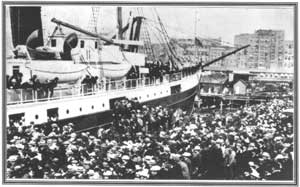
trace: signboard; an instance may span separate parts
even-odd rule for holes
[[[234,79],[234,74],[233,73],[229,73],[229,82],[232,82]]]
[[[148,74],[149,73],[149,69],[147,68],[140,67],[139,70],[141,74]]]

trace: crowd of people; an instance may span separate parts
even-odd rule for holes
[[[157,62],[147,63],[146,62],[145,67],[148,68],[149,72],[148,74],[144,74],[151,79],[158,79],[162,82],[165,75],[172,75],[172,74],[181,72],[184,74],[188,74],[195,73],[200,68],[200,64],[187,67],[177,68],[179,67],[174,68],[176,67],[171,68],[170,65],[171,62],[165,63],[165,64],[160,61],[155,61]],[[139,78],[140,70],[138,66],[134,67],[131,67],[133,68],[129,71],[127,75],[127,79],[135,79]]]
[[[7,129],[7,160],[6,173],[8,178],[33,178],[56,179],[152,179],[194,179],[198,180],[207,179],[253,180],[292,180],[294,160],[293,148],[294,144],[293,131],[293,118],[283,112],[294,105],[292,101],[274,99],[269,102],[241,107],[237,112],[229,112],[225,114],[215,113],[205,117],[197,112],[188,113],[179,109],[174,110],[159,106],[154,106],[141,105],[136,99],[132,100],[124,99],[116,102],[113,114],[114,120],[109,126],[84,132],[76,132],[73,123],[62,126],[56,123],[51,124],[50,131],[46,132],[44,126],[39,125],[23,126],[24,120],[12,122]]]
[[[82,92],[86,93],[89,92],[94,91],[97,87],[98,83],[99,85],[99,80],[98,76],[92,76],[86,75],[85,78],[82,79],[81,84],[84,85]]]
[[[57,87],[58,81],[59,80],[58,77],[54,77],[56,78],[49,80],[44,81],[46,82],[41,83],[37,76],[38,75],[34,75],[26,82],[22,82],[22,80],[23,74],[19,72],[18,73],[14,73],[12,76],[6,75],[6,85],[8,89],[22,89],[26,91],[27,90],[32,90],[37,91],[38,95],[37,97],[49,97],[47,96],[53,97],[54,92],[54,88]]]

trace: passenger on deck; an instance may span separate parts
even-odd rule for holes
[[[41,84],[41,89],[43,92],[44,97],[48,97],[48,88],[49,80],[47,79],[44,81],[46,82]]]
[[[6,75],[6,86],[9,90],[11,88],[10,77],[9,75]]]
[[[23,74],[18,72],[16,73],[14,73],[9,79],[9,84],[8,82],[9,87],[8,88],[18,89],[22,86],[21,85]]]
[[[89,92],[89,91],[91,87],[91,79],[92,79],[89,75],[85,75],[87,76],[82,80],[81,84],[83,85],[83,91],[82,89],[83,93],[85,93]]]
[[[53,97],[54,89],[56,87],[57,87],[58,80],[59,80],[57,76],[55,79],[54,77],[53,81],[52,79],[48,85],[48,88],[50,93],[50,97]]]
[[[89,82],[90,78],[89,74],[88,76],[87,74],[86,77],[82,80],[81,84],[87,84]]]
[[[33,90],[35,90],[36,91],[40,89],[42,85],[41,84],[39,80],[40,79],[36,79],[33,83]]]
[[[98,76],[92,76],[90,81],[91,83],[91,85],[93,89],[94,92],[97,88]]]
[[[35,76],[34,74],[31,79],[30,78],[28,82],[25,82],[21,85],[20,86],[21,89],[33,89],[33,86],[37,78],[36,74]]]

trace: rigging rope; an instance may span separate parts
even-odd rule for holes
[[[178,64],[175,64],[174,59],[175,59],[180,62],[180,60],[177,56],[176,52],[174,52],[174,46],[171,46],[170,41],[170,39],[164,26],[160,18],[156,9],[155,8],[151,9],[154,11],[160,24],[161,29],[163,34],[163,36],[166,42],[166,44],[171,55],[168,56],[172,57],[174,58],[170,58],[170,60],[174,68],[176,69],[178,68]]]
[[[187,34],[186,31],[181,30],[180,27],[177,27],[171,26],[167,24],[164,26],[166,27],[181,34],[183,34],[187,36],[189,35]],[[197,38],[199,38],[207,40],[212,42],[216,40],[217,39],[215,39],[210,36],[201,34],[200,36],[199,34]],[[149,22],[152,22],[152,25],[157,24],[158,24],[160,23],[156,21],[149,18],[145,19]],[[222,40],[222,43],[229,45],[234,46],[234,43]],[[193,38],[192,36],[189,37]]]

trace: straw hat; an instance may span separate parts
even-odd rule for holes
[[[157,171],[161,170],[161,167],[157,165],[153,166],[149,169],[152,171]]]

